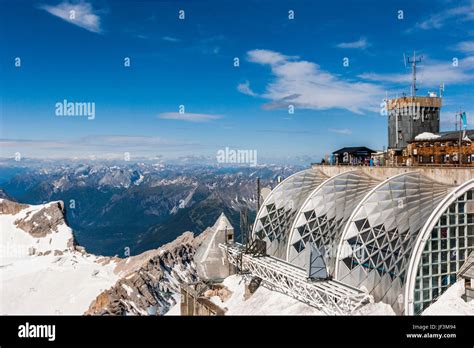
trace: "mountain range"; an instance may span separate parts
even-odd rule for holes
[[[19,162],[11,161],[0,161],[0,193],[4,198],[28,204],[39,204],[59,200],[64,201],[67,221],[75,233],[77,241],[92,253],[110,256],[123,256],[134,255],[160,246],[173,240],[187,230],[197,234],[213,223],[223,211],[234,227],[238,239],[240,232],[240,210],[248,210],[249,222],[254,220],[257,202],[257,178],[260,178],[262,187],[274,187],[280,177],[286,177],[299,170],[299,166],[288,166],[272,165],[252,167],[221,167],[205,165],[180,165],[149,162],[136,163],[120,162],[30,161]]]

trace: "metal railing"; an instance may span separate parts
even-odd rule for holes
[[[371,296],[361,290],[334,280],[314,281],[307,280],[306,272],[302,269],[290,264],[270,256],[256,256],[245,253],[245,248],[236,242],[235,244],[220,244],[219,247],[224,251],[226,256],[230,263],[240,268],[241,273],[248,273],[262,280],[262,285],[272,290],[278,291],[316,308],[329,315],[346,315],[352,313],[366,303],[370,302]]]

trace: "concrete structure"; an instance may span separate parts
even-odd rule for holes
[[[440,109],[442,105],[442,99],[438,97],[431,96],[427,97],[404,97],[392,99],[386,101],[386,106],[388,117],[388,147],[394,149],[401,149],[407,146],[410,141],[414,140],[415,136],[425,132],[436,133],[440,132]]]
[[[378,301],[389,303],[397,314],[417,314],[422,312],[452,284],[456,282],[456,274],[474,247],[474,170],[467,168],[424,168],[326,166],[314,165],[313,168],[299,172],[282,181],[265,200],[257,215],[252,234],[254,240],[260,240],[266,243],[266,253],[271,257],[279,259],[303,270],[308,268],[308,249],[317,248],[323,257],[329,278],[355,288],[363,288]]]
[[[353,170],[357,170],[362,172],[373,178],[381,181],[402,173],[406,173],[416,171],[429,178],[438,182],[449,185],[458,185],[474,178],[474,169],[467,167],[445,167],[439,166],[419,167],[391,167],[387,166],[383,167],[353,166],[323,166],[314,164],[312,168],[323,173],[324,176],[330,177]]]
[[[199,278],[205,281],[209,280],[214,281],[218,281],[223,279],[234,273],[234,267],[230,264],[228,262],[218,244],[234,244],[234,229],[223,212],[211,228],[211,232],[204,240],[197,250],[194,256],[194,260]]]
[[[466,301],[470,301],[474,299],[474,252],[471,252],[468,258],[460,269],[458,273],[458,277],[464,280],[465,292],[464,297]]]

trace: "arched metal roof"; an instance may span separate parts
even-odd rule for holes
[[[353,170],[332,177],[325,181],[309,194],[298,213],[292,226],[287,251],[287,261],[291,263],[306,269],[308,261],[308,246],[312,243],[322,254],[329,274],[333,273],[334,269],[336,252],[342,232],[344,226],[358,202],[363,198],[368,191],[380,182],[372,178],[361,171]]]
[[[265,200],[257,214],[252,234],[253,238],[258,238],[267,242],[267,253],[272,256],[285,260],[290,229],[298,211],[306,198],[312,191],[328,177],[318,170],[312,169],[308,169],[296,173],[290,176],[277,185]]]
[[[381,182],[360,170],[351,170],[329,178],[319,170],[309,169],[294,174],[276,186],[264,202],[257,215],[252,236],[266,241],[268,254],[287,261],[306,270],[309,257],[307,250],[309,245],[316,246],[323,256],[328,273],[335,279],[351,286],[367,290],[376,300],[390,304],[396,313],[414,314],[414,296],[416,301],[416,311],[420,312],[448,287],[444,281],[449,275],[449,284],[455,281],[456,269],[462,265],[466,251],[474,250],[474,223],[463,209],[474,204],[474,179],[456,187],[436,182],[417,171],[400,173]],[[430,265],[430,260],[438,255],[442,259],[446,251],[459,254],[448,259],[449,273],[436,273],[437,264]],[[443,246],[440,250],[431,248],[437,243]],[[441,217],[449,217],[447,224]],[[452,220],[454,211],[456,217]]]
[[[398,296],[403,293],[409,263],[415,243],[422,228],[429,219],[430,215],[446,195],[450,187],[433,181],[418,172],[408,172],[391,177],[375,187],[363,198],[354,210],[344,229],[338,249],[335,274],[336,279],[357,287],[364,287],[378,301],[383,301],[390,304],[398,314],[403,312],[403,300]]]

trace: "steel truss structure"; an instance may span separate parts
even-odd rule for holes
[[[341,315],[354,313],[354,311],[370,301],[371,296],[358,289],[333,280],[317,281],[311,281],[307,279],[305,271],[302,269],[270,256],[256,256],[245,253],[245,249],[241,244],[236,243],[232,244],[220,244],[219,247],[224,251],[227,258],[230,263],[238,267],[240,272],[250,274],[261,279],[263,285],[272,290],[278,291],[316,308],[329,315]]]

